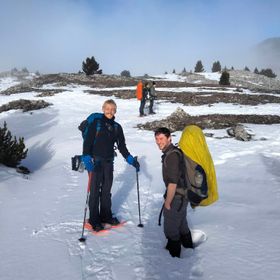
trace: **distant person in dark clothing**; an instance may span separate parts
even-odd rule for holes
[[[155,112],[153,110],[154,101],[156,98],[156,94],[155,87],[156,83],[153,81],[150,86],[149,89],[149,102],[150,100],[149,109],[149,114],[155,114]]]
[[[115,225],[119,224],[119,220],[115,217],[113,217],[111,209],[111,190],[113,179],[114,151],[114,145],[116,144],[118,149],[127,162],[136,168],[136,171],[139,172],[140,166],[136,158],[130,154],[126,146],[125,139],[121,125],[114,121],[117,107],[115,101],[111,99],[106,101],[105,101],[102,108],[103,114],[100,119],[95,119],[90,125],[83,146],[83,162],[88,172],[92,172],[90,185],[89,207],[90,215],[89,222],[94,230],[97,231],[104,229],[104,224],[108,224]]]
[[[145,104],[149,94],[149,86],[148,82],[145,82],[142,93],[142,98],[140,104],[139,113],[140,111],[140,117],[146,116],[146,114],[144,114],[144,110]]]

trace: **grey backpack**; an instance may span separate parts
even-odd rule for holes
[[[208,188],[207,183],[206,174],[203,168],[189,157],[184,154],[181,149],[177,147],[168,152],[166,156],[174,152],[178,154],[180,158],[180,166],[182,173],[183,187],[177,187],[176,192],[178,194],[187,197],[192,207],[199,206],[200,202],[208,197]]]

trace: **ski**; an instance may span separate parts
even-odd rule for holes
[[[105,226],[104,227],[104,229],[97,231],[96,231],[92,228],[91,224],[88,223],[88,221],[86,221],[84,228],[88,230],[88,232],[89,232],[94,235],[103,235],[103,234],[108,232],[112,229],[119,228],[123,226],[126,222],[127,221],[122,221],[117,225],[113,225],[105,223],[101,225]]]

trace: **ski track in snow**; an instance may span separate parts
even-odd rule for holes
[[[123,227],[110,230],[108,233],[103,233],[97,236],[86,231],[85,235],[87,238],[86,243],[81,243],[76,239],[80,232],[82,224],[79,220],[73,222],[66,222],[58,224],[47,225],[32,233],[33,237],[56,242],[63,243],[68,249],[69,256],[73,258],[79,258],[81,263],[81,279],[124,279],[134,279],[172,279],[181,275],[183,272],[189,274],[191,278],[197,276],[203,275],[202,264],[200,266],[199,247],[194,250],[188,249],[182,249],[182,260],[169,258],[169,263],[166,263],[167,250],[163,256],[154,255],[149,253],[165,245],[157,237],[157,233],[151,230],[141,229],[137,228],[135,224],[129,222]],[[184,263],[186,259],[192,264],[191,269],[184,265],[184,269],[178,271],[178,262]],[[174,270],[162,272],[159,270],[163,261]],[[62,232],[64,237],[60,236]]]

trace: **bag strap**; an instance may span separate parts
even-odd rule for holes
[[[101,128],[101,119],[97,119],[96,130],[95,138],[94,143],[95,144],[97,140],[97,138],[100,132]]]
[[[161,209],[158,220],[158,225],[161,226],[161,219],[164,207],[164,202],[161,208]]]
[[[96,131],[94,143],[95,144],[98,137],[100,133],[101,129],[101,118],[97,118],[96,121],[97,119],[96,123],[97,121],[96,126]],[[115,143],[116,141],[118,145],[117,137],[118,133],[118,122],[117,124],[114,120],[114,131]]]

